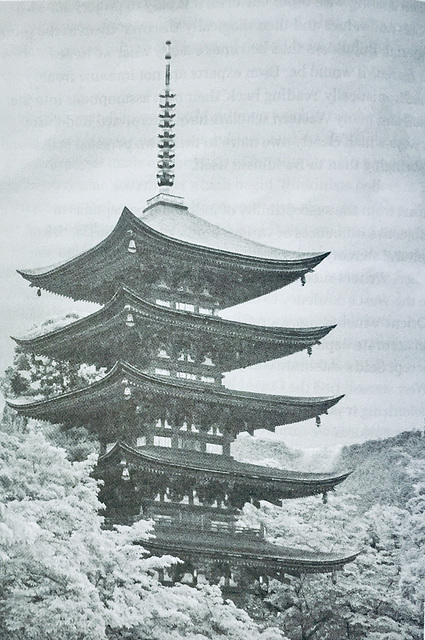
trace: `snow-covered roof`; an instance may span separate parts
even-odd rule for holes
[[[223,251],[260,258],[279,260],[294,260],[316,256],[316,253],[307,253],[295,252],[265,245],[226,230],[206,220],[191,213],[185,207],[169,205],[170,203],[159,200],[145,210],[140,218],[146,225],[167,236],[186,242]]]

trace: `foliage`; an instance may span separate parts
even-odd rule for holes
[[[59,363],[50,358],[26,353],[18,346],[15,350],[15,355],[13,365],[7,369],[1,381],[1,387],[6,397],[27,396],[36,399],[42,399],[77,388],[81,388],[97,380],[105,374],[105,370],[84,364],[78,365],[67,362]],[[2,419],[2,429],[9,433],[28,432],[35,428],[43,432],[50,442],[66,449],[69,459],[75,461],[85,460],[90,454],[99,452],[99,443],[95,435],[83,427],[65,428],[64,426],[38,422],[20,417],[6,405]],[[48,321],[45,326],[51,326]]]
[[[58,362],[49,357],[26,353],[20,346],[16,347],[13,365],[7,369],[1,383],[2,391],[6,397],[15,397],[26,396],[44,399],[77,388],[81,388],[105,375],[106,370],[84,364],[80,365],[68,362]]]
[[[407,470],[411,459],[425,459],[425,438],[421,431],[402,433],[390,438],[370,441],[343,447],[335,459],[335,454],[339,450],[317,450],[314,456],[310,458],[301,451],[291,450],[282,443],[245,435],[239,436],[232,449],[234,456],[241,460],[257,463],[261,460],[266,462],[272,460],[275,467],[309,471],[330,471],[329,457],[334,458],[332,466],[338,469],[345,470],[349,469],[353,472],[338,489],[338,493],[347,495],[356,494],[360,498],[357,502],[357,507],[363,514],[375,504],[384,504],[405,508],[408,501],[413,495],[412,483]]]
[[[96,483],[90,475],[98,442],[83,428],[66,429],[23,419],[6,409],[0,443],[0,636],[12,640],[89,639],[167,640],[217,638],[279,640],[284,632],[293,640],[418,640],[421,636],[421,605],[425,597],[425,440],[420,432],[343,448],[338,465],[356,469],[335,494],[330,494],[326,505],[317,497],[285,501],[283,508],[263,502],[260,509],[246,504],[241,520],[248,526],[263,524],[271,539],[281,545],[345,554],[362,547],[360,557],[336,575],[288,576],[283,582],[271,581],[267,595],[247,602],[247,610],[262,620],[262,634],[246,613],[223,601],[218,587],[191,588],[182,584],[166,589],[156,580],[155,570],[175,561],[170,558],[149,558],[140,545],[149,533],[147,522],[108,531],[102,528]],[[2,386],[8,394],[44,397],[89,383],[105,373],[84,365],[80,367],[26,354],[17,349],[14,365],[7,372]],[[291,468],[307,464],[300,452],[292,451],[284,445],[246,436],[237,440],[232,452],[240,459]]]
[[[154,572],[177,561],[171,557],[148,557],[141,544],[149,534],[150,523],[142,521],[130,527],[117,527],[113,530],[103,530],[99,509],[97,482],[90,476],[95,460],[93,456],[83,462],[68,462],[65,451],[49,444],[41,432],[20,433],[13,436],[0,431],[0,636],[12,640],[104,640],[109,639],[198,640],[202,638],[242,640],[284,640],[281,631],[271,629],[261,633],[245,612],[223,602],[217,587],[206,587],[198,590],[183,585],[167,588],[158,583]]]
[[[425,459],[425,439],[420,431],[414,432],[404,432],[394,437],[383,440],[374,440],[344,448],[341,455],[341,464],[348,468],[354,469],[353,473],[344,483],[341,488],[341,492],[355,492],[360,496],[359,509],[364,512],[376,504],[390,505],[405,508],[409,499],[413,496],[413,488],[411,478],[407,470],[412,458],[419,459]]]
[[[310,550],[337,552],[361,546],[361,552],[355,562],[349,564],[336,576],[327,575],[290,577],[284,582],[273,581],[263,605],[263,613],[269,623],[278,624],[292,640],[333,640],[337,638],[353,640],[419,640],[422,636],[422,605],[425,595],[425,461],[411,459],[405,470],[411,481],[412,497],[403,509],[396,506],[376,505],[363,514],[356,510],[356,497],[330,494],[328,504],[323,505],[318,498],[286,501],[283,509],[263,502],[260,509],[246,504],[243,517],[245,523],[262,522],[269,534],[277,543],[306,548]]]
[[[266,466],[273,466],[277,468],[287,468],[285,469],[299,468],[302,456],[302,452],[287,447],[282,441],[268,440],[249,435],[246,433],[241,433],[232,444],[232,455],[237,459],[244,462],[249,462]]]

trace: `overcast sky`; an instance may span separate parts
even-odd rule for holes
[[[44,292],[40,299],[14,269],[44,266],[76,255],[104,238],[111,231],[125,205],[138,215],[155,191],[158,96],[163,80],[164,40],[172,39],[172,86],[177,94],[175,189],[193,213],[244,236],[288,250],[333,252],[302,285],[298,283],[224,313],[225,317],[262,324],[308,326],[338,323],[337,327],[309,357],[304,353],[225,376],[228,386],[255,391],[299,395],[347,395],[316,428],[313,420],[276,430],[289,445],[313,447],[362,441],[424,427],[424,273],[424,197],[425,137],[424,78],[425,4],[411,0],[255,0],[149,0],[133,2],[0,2],[2,135],[1,300],[0,370],[10,364],[14,347],[9,335],[21,335],[35,323],[70,310],[87,311],[92,308]]]

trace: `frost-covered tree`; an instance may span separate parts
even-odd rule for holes
[[[0,383],[2,391],[6,397],[14,397],[27,396],[39,399],[44,399],[74,389],[83,387],[101,378],[106,372],[105,368],[97,368],[93,365],[58,362],[48,357],[24,352],[21,347],[16,346],[13,364],[6,371]],[[83,427],[66,428],[60,425],[53,425],[49,423],[38,423],[37,429],[43,431],[49,441],[60,447],[65,448],[71,460],[84,460],[90,453],[99,452],[99,444],[95,435]],[[29,431],[35,427],[35,422],[19,416],[6,406],[3,413],[2,421],[2,429],[11,433]],[[57,320],[47,321],[33,332],[41,333],[67,323],[79,317],[74,314],[69,314]]]
[[[2,380],[2,389],[5,395],[9,397],[30,396],[42,399],[77,388],[82,387],[101,378],[106,372],[105,368],[98,369],[94,365],[80,364],[82,365],[66,362],[59,362],[49,357],[24,352],[19,346],[16,347],[13,365],[7,369]]]
[[[223,602],[219,591],[215,586],[197,590],[184,585],[165,588],[156,579],[156,570],[174,563],[176,559],[149,557],[143,549],[143,541],[149,533],[149,523],[141,522],[131,527],[118,527],[113,530],[104,530],[99,514],[98,487],[91,474],[95,458],[71,464],[63,450],[49,444],[41,433],[22,433],[15,435],[0,432],[0,637],[10,640],[115,640],[127,638],[133,640],[200,640],[204,638],[242,640],[283,640],[283,633],[274,628],[261,633],[245,612]]]
[[[386,505],[376,505],[363,515],[356,515],[354,497],[330,495],[328,504],[322,504],[318,498],[286,501],[283,509],[265,502],[259,510],[250,505],[244,507],[244,522],[261,521],[276,542],[312,549],[334,551],[343,548],[362,548],[358,558],[335,576],[328,575],[288,577],[284,583],[272,581],[263,608],[269,620],[279,624],[292,640],[333,640],[337,638],[352,640],[419,640],[422,636],[422,603],[424,598],[425,554],[424,520],[425,502],[423,491],[425,477],[424,460],[412,462],[409,468],[413,478],[415,495],[403,509]]]

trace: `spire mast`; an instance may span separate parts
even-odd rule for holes
[[[172,187],[174,183],[174,174],[173,170],[175,166],[173,160],[175,156],[174,151],[175,144],[174,139],[175,135],[172,130],[175,126],[174,119],[175,115],[174,111],[175,103],[172,102],[176,95],[170,92],[170,65],[171,57],[170,48],[171,42],[166,40],[165,67],[165,83],[164,92],[160,94],[159,132],[158,137],[158,164],[157,183],[159,187]]]

